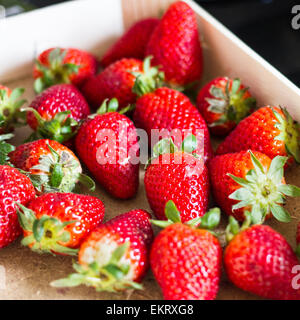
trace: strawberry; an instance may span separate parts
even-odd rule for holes
[[[17,211],[20,224],[23,229],[24,237],[22,241],[23,245],[28,246],[34,251],[40,253],[48,253],[70,255],[76,255],[80,245],[85,239],[103,220],[105,211],[103,203],[97,198],[91,196],[68,193],[47,193],[30,201],[26,207],[18,203],[19,209]]]
[[[31,200],[35,197],[35,193],[33,185],[27,177],[19,172],[18,170],[7,165],[0,165],[0,249],[8,245],[14,241],[21,233],[21,229],[19,224],[17,215],[15,202],[17,202],[25,205]]]
[[[145,275],[149,265],[148,256],[153,237],[153,233],[149,219],[150,215],[146,211],[140,210],[132,210],[132,211],[122,214],[103,224],[96,228],[82,244],[80,248],[78,259],[79,264],[74,264],[74,267],[77,272],[68,276],[67,278],[58,280],[50,284],[55,287],[71,287],[83,284],[94,287],[98,291],[106,291],[115,292],[131,288],[138,289],[142,289],[140,282]]]
[[[146,47],[155,27],[159,24],[159,19],[155,18],[148,18],[139,21],[129,28],[129,30],[123,34],[123,35],[104,55],[101,60],[101,65],[105,67],[123,58],[134,58],[142,60],[145,58]]]
[[[238,287],[245,290],[265,298],[279,300],[300,300],[300,290],[292,288],[292,281],[295,276],[292,272],[294,266],[299,265],[299,262],[291,247],[284,237],[270,227],[265,225],[256,225],[248,227],[249,223],[245,223],[240,230],[237,221],[232,217],[230,217],[230,223],[227,232],[229,243],[225,251],[224,258],[224,262],[229,279]]]
[[[133,197],[137,193],[139,182],[139,162],[133,163],[134,158],[139,155],[139,148],[136,130],[131,120],[124,115],[116,112],[119,108],[117,99],[113,99],[108,103],[106,100],[96,114],[87,119],[82,125],[79,130],[75,140],[76,149],[80,159],[83,161],[95,178],[110,194],[117,198],[126,199]]]
[[[16,167],[24,171],[31,179],[38,193],[59,191],[64,192],[70,192],[74,190],[78,182],[80,182],[87,186],[92,192],[95,188],[95,184],[92,179],[82,173],[82,168],[78,159],[72,151],[63,145],[55,141],[46,139],[41,139],[18,146],[16,149],[9,154],[10,162]]]
[[[89,77],[97,73],[97,62],[94,56],[87,52],[77,49],[70,48],[66,49],[62,48],[51,48],[42,52],[38,57],[35,63],[33,74],[35,81],[34,88],[37,93],[41,92],[52,85],[64,83],[71,83],[77,86],[81,86],[84,81]]]
[[[20,124],[20,120],[21,116],[20,111],[21,106],[27,101],[25,100],[19,99],[25,90],[21,88],[17,88],[12,91],[8,88],[4,86],[0,85],[0,134],[6,133],[12,131],[16,125]]]
[[[144,181],[147,198],[151,208],[157,218],[162,220],[166,219],[164,208],[168,200],[174,201],[180,212],[182,221],[185,222],[204,215],[208,207],[209,197],[209,180],[208,171],[202,159],[198,159],[195,155],[191,154],[196,147],[196,137],[190,136],[184,140],[181,150],[176,147],[171,139],[162,139],[153,149],[153,157],[150,164],[146,170]]]
[[[222,136],[227,134],[244,118],[256,108],[256,99],[252,97],[248,89],[242,85],[240,79],[235,79],[233,80],[226,77],[218,77],[206,84],[199,92],[197,98],[197,107],[208,125],[208,126],[213,134]]]
[[[153,56],[153,64],[162,66],[162,69],[165,73],[167,81],[176,86],[185,86],[196,81],[200,80],[202,74],[203,66],[202,50],[200,44],[197,23],[195,14],[188,4],[182,1],[178,1],[171,5],[162,18],[160,22],[151,35],[146,51],[146,56]]]
[[[27,121],[30,127],[35,131],[32,137],[34,139],[48,138],[60,142],[60,143],[69,141],[76,133],[75,129],[77,128],[78,122],[86,118],[91,113],[88,105],[84,98],[77,88],[70,84],[59,84],[61,85],[56,85],[49,88],[36,97],[28,108],[22,110],[28,111],[27,116]]]
[[[292,185],[286,185],[284,177],[284,166],[288,157],[277,156],[272,160],[267,156],[259,152],[253,151],[241,151],[243,152],[221,155],[212,159],[209,165],[211,182],[214,198],[224,212],[228,215],[232,215],[239,220],[244,220],[246,211],[251,211],[252,223],[261,223],[272,215],[278,220],[284,222],[289,222],[291,219],[289,213],[285,210],[283,206],[286,196],[300,196],[300,188]]]
[[[289,163],[293,161],[293,157],[300,164],[300,150],[299,145],[300,137],[299,126],[292,118],[286,109],[268,106],[259,109],[255,112],[240,122],[239,124],[219,146],[216,152],[218,154],[222,154],[241,151],[250,149],[261,152],[267,155],[272,159],[278,155],[290,157]]]
[[[217,237],[212,234],[210,230],[216,227],[220,220],[220,211],[218,208],[212,209],[201,218],[197,218],[185,225],[181,223],[180,214],[173,201],[169,201],[166,206],[166,215],[168,218],[168,222],[153,221],[153,223],[166,228],[155,238],[152,246],[150,256],[150,262],[153,273],[161,288],[165,300],[211,300],[215,299],[219,288],[219,283],[221,271],[222,255],[222,250]],[[200,224],[200,228],[195,228],[195,223]]]
[[[165,87],[158,88],[152,92],[145,84],[144,80],[140,76],[136,81],[134,89],[140,96],[137,101],[133,117],[134,122],[137,127],[143,129],[147,132],[149,139],[149,145],[154,145],[154,138],[158,138],[152,130],[156,129],[157,133],[164,138],[172,136],[176,144],[178,148],[185,136],[192,134],[196,136],[198,144],[197,153],[204,157],[205,161],[212,157],[212,150],[208,128],[204,120],[196,108],[185,95],[175,90]]]

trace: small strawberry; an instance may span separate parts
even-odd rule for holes
[[[139,163],[131,160],[139,155],[139,148],[136,129],[131,120],[124,115],[117,112],[118,108],[118,101],[114,98],[108,103],[106,100],[96,114],[88,118],[82,125],[79,130],[75,140],[76,149],[80,159],[83,161],[95,178],[110,194],[117,198],[126,199],[133,197],[137,193],[139,182]]]
[[[103,203],[97,198],[91,196],[68,193],[47,193],[30,201],[26,207],[18,203],[19,209],[17,211],[20,224],[23,229],[24,237],[22,241],[23,245],[28,246],[34,251],[40,253],[46,253],[70,255],[76,255],[80,245],[85,239],[103,220],[105,211]]]
[[[56,48],[52,48],[44,51],[40,54],[35,63],[33,74],[35,81],[34,88],[37,93],[41,92],[52,85],[64,83],[71,83],[77,86],[81,86],[84,81],[89,77],[97,73],[97,62],[94,56],[87,52],[77,49],[67,48],[69,49]]]
[[[20,109],[22,105],[27,101],[25,100],[19,99],[25,90],[21,88],[17,88],[12,91],[8,88],[4,86],[0,85],[0,134],[6,133],[12,131],[16,125],[20,124],[20,120],[21,116]]]
[[[173,137],[178,148],[185,136],[192,134],[196,136],[198,144],[197,153],[204,157],[205,161],[212,157],[213,153],[210,140],[209,132],[206,123],[197,109],[184,94],[172,89],[165,87],[158,88],[152,92],[153,86],[149,88],[142,77],[138,77],[135,84],[134,91],[140,96],[137,101],[133,117],[136,127],[144,129],[147,133],[149,138],[149,145],[153,146],[155,135],[154,129],[162,138]]]
[[[145,58],[146,47],[155,27],[159,24],[159,19],[155,18],[147,18],[137,22],[126,32],[124,34],[104,55],[101,60],[101,65],[105,67],[123,58],[134,58],[142,60]]]
[[[165,73],[167,81],[174,85],[180,86],[184,86],[194,82],[200,80],[203,68],[203,64],[202,51],[199,38],[196,16],[194,12],[186,2],[178,1],[171,5],[151,35],[146,51],[146,56],[153,56],[153,64],[162,66],[162,69]]]
[[[207,211],[209,199],[209,180],[208,171],[202,159],[198,159],[196,155],[191,154],[196,147],[196,138],[193,136],[189,136],[184,141],[180,150],[176,147],[171,139],[162,139],[153,149],[153,157],[150,164],[146,170],[144,181],[147,198],[151,208],[157,218],[162,220],[166,219],[164,208],[168,200],[174,201],[180,212],[182,221],[185,222],[195,218],[203,216]]]
[[[77,88],[69,84],[61,84],[50,87],[35,98],[29,108],[24,108],[23,111],[28,111],[27,116],[27,121],[30,127],[35,131],[31,139],[37,140],[35,139],[47,138],[61,142],[68,142],[76,133],[76,129],[78,125],[78,122],[84,119],[91,113],[88,105],[84,98]]]
[[[95,184],[92,179],[82,173],[82,168],[78,159],[72,151],[66,147],[55,141],[46,139],[41,139],[18,146],[16,149],[9,154],[10,162],[16,167],[24,171],[26,175],[28,175],[35,187],[38,193],[59,191],[62,192],[70,192],[75,190],[77,182],[80,182],[93,191],[95,188]]]
[[[131,288],[140,289],[143,287],[139,283],[145,275],[149,264],[148,257],[150,248],[153,238],[153,233],[149,219],[150,215],[146,211],[140,210],[132,210],[132,211],[122,214],[105,223],[96,228],[82,244],[80,248],[78,260],[79,264],[74,264],[74,268],[77,272],[68,276],[67,278],[58,280],[51,283],[53,287],[73,287],[83,284],[94,287],[98,291],[105,291],[116,292]]]
[[[256,108],[256,100],[251,95],[248,89],[244,87],[239,79],[235,79],[233,80],[226,77],[218,77],[206,84],[199,92],[197,98],[197,106],[208,126],[213,134],[222,136],[228,134],[240,121],[251,113]]]
[[[153,221],[153,223],[166,228],[155,238],[151,249],[150,260],[151,267],[155,277],[162,290],[163,295],[165,300],[211,300],[215,299],[218,291],[221,271],[222,257],[222,249],[217,237],[212,234],[210,230],[214,228],[219,224],[220,218],[220,211],[218,208],[212,209],[201,218],[197,218],[193,221],[186,224],[181,224],[180,214],[173,202],[169,201],[166,205],[166,215],[169,221]],[[195,228],[195,224],[200,224],[200,228]]]
[[[7,165],[0,165],[0,249],[8,245],[14,241],[21,233],[21,229],[19,224],[17,215],[15,202],[25,205],[31,200],[35,197],[35,193],[33,185],[27,177],[19,172],[18,170]]]
[[[289,213],[284,209],[283,205],[287,196],[300,196],[300,188],[292,185],[286,185],[284,177],[284,166],[288,157],[277,156],[272,160],[267,156],[259,152],[243,151],[242,152],[217,156],[211,160],[209,167],[212,187],[214,198],[224,212],[228,215],[232,215],[237,219],[242,221],[245,217],[245,212],[250,210],[253,223],[261,223],[272,215],[278,220],[284,222],[289,222],[291,219]]]
[[[278,155],[290,157],[289,163],[295,159],[297,163],[300,163],[300,150],[299,146],[300,136],[299,125],[292,118],[286,109],[268,106],[259,109],[255,112],[240,122],[239,124],[219,146],[216,152],[218,154],[222,154],[241,151],[250,149],[261,152],[267,155],[272,159]]]
[[[292,288],[292,281],[295,276],[292,272],[294,266],[299,265],[299,262],[291,247],[283,236],[268,226],[264,225],[256,225],[248,227],[249,221],[244,224],[240,231],[237,221],[232,217],[230,217],[230,223],[227,232],[229,243],[225,251],[224,258],[225,267],[229,278],[236,286],[244,290],[268,299],[283,300],[300,300],[300,290]]]

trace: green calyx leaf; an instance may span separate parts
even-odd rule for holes
[[[40,61],[36,60],[35,65],[37,70],[41,73],[41,77],[37,78],[34,83],[34,89],[36,93],[40,93],[47,88],[51,86],[56,84],[67,83],[71,83],[70,76],[78,73],[81,66],[79,65],[64,62],[66,54],[67,54],[67,50],[59,48],[54,48],[49,54],[48,58],[49,62],[49,66],[44,65]]]
[[[208,110],[213,113],[219,114],[220,115],[219,119],[210,125],[212,127],[218,126],[226,123],[230,121],[237,124],[248,115],[256,106],[256,99],[252,97],[244,98],[245,93],[247,92],[248,88],[240,89],[241,85],[240,79],[234,79],[230,90],[230,80],[228,80],[224,89],[220,87],[215,86],[211,86],[210,93],[213,98],[207,98],[206,100],[209,104]]]
[[[151,67],[151,61],[152,57],[150,56],[145,58],[143,66],[143,72],[128,72],[130,73],[136,77],[135,83],[133,87],[133,92],[139,96],[139,97],[151,92],[155,91],[159,87],[163,86],[165,77],[163,72],[159,70],[159,67]]]
[[[287,185],[283,182],[284,172],[284,166],[287,160],[287,157],[278,156],[273,159],[268,170],[264,168],[260,162],[251,151],[249,151],[254,169],[251,170],[247,173],[245,179],[228,174],[240,187],[228,197],[239,202],[232,207],[232,211],[242,208],[250,208],[251,211],[252,223],[257,224],[263,223],[267,215],[272,213],[275,218],[283,222],[289,222],[291,218],[287,211],[282,206],[286,200],[286,196],[291,196],[295,197],[300,196],[300,188],[291,185]]]
[[[76,221],[67,221],[63,222],[56,218],[45,215],[38,219],[33,211],[20,204],[16,203],[18,219],[22,229],[30,233],[31,234],[27,236],[22,240],[22,244],[26,246],[30,246],[33,251],[40,253],[49,253],[53,254],[58,253],[69,255],[77,255],[78,249],[70,248],[64,245],[68,243],[71,237],[69,232],[65,230],[65,226],[76,223]]]
[[[15,135],[11,134],[2,134],[4,135],[0,135],[0,165],[9,164],[9,159],[10,161],[8,154],[16,149],[15,148],[15,147],[5,141],[10,139]]]
[[[225,234],[226,232],[226,241],[229,242],[239,233],[244,230],[250,227],[252,219],[251,213],[248,211],[246,211],[245,214],[245,219],[241,227],[240,226],[238,222],[233,216],[229,216],[229,222],[226,228]]]
[[[51,286],[56,287],[72,287],[80,285],[85,285],[93,287],[98,291],[116,292],[131,289],[143,289],[142,285],[133,281],[129,273],[131,268],[130,264],[125,262],[127,253],[131,244],[127,242],[116,248],[112,254],[109,262],[105,265],[101,265],[96,261],[86,266],[75,264],[73,266],[77,273],[70,274],[67,278],[58,280],[51,283]]]
[[[109,99],[105,99],[100,107],[97,111],[96,114],[100,114],[100,115],[111,112],[117,112],[119,107],[118,99],[114,98],[110,100]]]

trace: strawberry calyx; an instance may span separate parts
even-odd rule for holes
[[[43,119],[36,109],[32,108],[22,108],[21,110],[33,113],[38,123],[38,126],[36,130],[27,140],[27,142],[36,140],[41,139],[49,139],[54,140],[61,143],[68,141],[76,135],[79,124],[75,119],[71,117],[71,111],[65,111],[57,113],[51,120],[47,120]]]
[[[300,126],[291,116],[288,112],[286,108],[279,107],[284,114],[284,118],[276,109],[272,108],[273,113],[278,121],[275,125],[276,128],[280,130],[280,134],[274,139],[277,140],[284,141],[286,150],[289,155],[293,157],[298,164],[300,164]]]
[[[41,76],[36,79],[34,83],[34,89],[36,93],[40,93],[47,88],[51,86],[56,84],[67,83],[71,83],[70,76],[73,74],[77,74],[81,66],[74,64],[68,63],[64,63],[64,60],[67,53],[67,49],[55,48],[49,53],[48,59],[49,61],[49,66],[46,66],[40,62],[41,61],[36,60],[35,65],[36,69],[41,73]]]
[[[39,158],[39,163],[31,168],[31,170],[37,170],[41,172],[37,174],[29,173],[24,171],[23,173],[28,176],[36,189],[40,192],[73,192],[78,182],[80,182],[84,185],[91,191],[95,191],[95,182],[89,177],[83,174],[80,164],[69,152],[63,151],[60,154],[48,144],[47,145],[49,149],[49,154],[43,155]]]
[[[300,197],[300,188],[293,185],[288,185],[284,183],[284,166],[288,158],[286,157],[278,156],[273,159],[268,170],[266,170],[252,152],[249,149],[249,151],[254,169],[249,170],[244,178],[237,177],[228,173],[227,175],[241,186],[228,197],[239,202],[231,207],[233,211],[242,208],[250,208],[252,223],[255,224],[259,224],[263,223],[267,215],[271,214],[278,220],[282,222],[291,222],[291,215],[282,206],[286,200],[286,196],[296,197]]]
[[[208,111],[215,113],[220,114],[220,118],[208,126],[213,127],[229,122],[233,122],[237,124],[249,114],[256,106],[256,99],[252,97],[243,98],[248,89],[247,88],[240,89],[241,83],[240,79],[237,78],[232,81],[232,85],[230,89],[230,80],[227,80],[225,88],[225,93],[222,88],[215,86],[211,86],[209,92],[213,98],[206,98],[206,100],[209,104]]]
[[[111,255],[109,262],[101,267],[98,262],[93,262],[86,266],[78,264],[73,264],[73,267],[77,273],[70,274],[65,278],[51,282],[51,286],[56,287],[74,287],[82,284],[93,287],[100,292],[105,291],[112,292],[116,292],[128,289],[143,289],[142,285],[136,282],[126,279],[130,269],[130,265],[123,262],[125,256],[131,243],[126,242],[115,249]]]
[[[13,126],[24,125],[24,121],[20,121],[24,118],[23,117],[20,110],[21,106],[27,101],[24,99],[19,99],[23,94],[25,90],[22,88],[16,88],[9,94],[6,89],[0,89],[0,128],[5,132],[12,130]]]
[[[133,92],[138,96],[140,97],[146,94],[154,91],[158,88],[163,86],[165,77],[164,72],[159,69],[159,67],[152,67],[151,64],[152,56],[149,56],[145,58],[143,65],[143,72],[128,72],[131,74],[135,76],[136,78],[133,88]]]
[[[236,235],[245,230],[251,226],[251,220],[252,222],[251,213],[248,211],[246,211],[245,214],[245,219],[242,224],[241,226],[240,226],[238,221],[232,216],[229,217],[229,222],[226,228],[225,235],[226,233],[226,240],[228,244]]]
[[[76,221],[67,221],[63,222],[56,218],[45,215],[38,219],[33,211],[18,203],[16,203],[17,207],[17,213],[19,222],[23,230],[30,234],[23,238],[21,243],[25,246],[30,246],[32,250],[38,253],[50,253],[55,255],[57,253],[68,255],[77,255],[79,249],[70,248],[65,245],[70,241],[71,237],[70,232],[66,231],[65,227],[71,224],[76,223]]]
[[[12,145],[6,142],[6,140],[8,140],[14,137],[14,135],[12,134],[2,134],[4,135],[0,135],[0,165],[4,165],[7,164],[12,165],[10,164],[9,163],[9,159],[10,161],[8,154],[16,149],[15,148],[13,145]]]

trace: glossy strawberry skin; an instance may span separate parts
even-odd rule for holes
[[[123,58],[134,58],[142,60],[145,58],[145,53],[146,47],[155,27],[159,24],[159,19],[155,18],[148,18],[139,21],[129,28],[119,40],[106,52],[101,60],[101,65],[105,67]]]
[[[214,126],[211,126],[212,124],[220,119],[221,115],[220,113],[214,113],[209,110],[209,103],[206,99],[214,99],[210,91],[213,86],[222,89],[225,95],[225,90],[227,82],[229,81],[229,92],[231,89],[233,80],[226,77],[217,77],[205,85],[199,92],[197,98],[197,107],[207,124],[210,128],[210,132],[216,135],[223,136],[229,133],[237,124],[233,121],[228,120],[223,124],[218,125]],[[252,96],[248,90],[247,90],[243,96],[243,101]],[[244,85],[241,85],[239,90],[245,89]]]
[[[121,245],[126,242],[130,242],[129,251],[126,258],[130,260],[132,270],[132,281],[139,281],[144,277],[149,265],[149,253],[153,238],[153,231],[150,222],[150,215],[146,211],[137,209],[120,215],[97,227],[82,244],[80,248],[78,259],[81,265],[85,266],[98,259],[96,257],[101,250],[105,250],[113,244],[117,245]]]
[[[128,104],[134,103],[136,99],[136,95],[132,91],[136,77],[130,73],[133,72],[143,72],[143,63],[141,60],[124,58],[110,65],[99,74],[88,79],[81,90],[91,107],[98,109],[105,99],[117,98],[119,103],[119,110],[128,106]]]
[[[211,145],[209,132],[206,123],[196,108],[185,95],[175,90],[164,87],[162,87],[151,93],[146,94],[137,100],[133,118],[136,127],[144,129],[147,133],[149,138],[149,145],[151,145],[150,137],[151,137],[151,129],[167,130],[170,132],[174,130],[181,132],[182,140],[188,135],[193,134],[197,137],[198,148],[197,149],[197,154],[205,159],[205,161],[211,158],[213,153]],[[179,147],[181,143],[176,143],[176,138],[174,143]]]
[[[195,14],[191,8],[183,1],[178,1],[171,5],[152,34],[147,47],[146,56],[154,56],[152,63],[154,65],[161,65],[166,77],[166,80],[176,85],[185,85],[201,79],[203,64],[202,51],[200,43],[196,18]]]
[[[88,105],[84,98],[77,88],[70,84],[58,84],[60,85],[55,85],[47,89],[36,97],[33,101],[30,106],[31,108],[36,109],[43,119],[48,120],[53,119],[56,114],[60,112],[67,111],[71,111],[71,115],[76,121],[80,121],[86,118],[90,114],[90,110]],[[27,122],[32,129],[36,131],[38,123],[36,119],[32,112],[27,112]]]
[[[35,193],[34,188],[32,184],[28,178],[22,174],[16,169],[5,165],[1,165],[0,168],[0,249],[8,245],[14,241],[21,234],[21,230],[16,212],[16,208],[14,202],[17,202],[26,205],[29,201],[35,197]]]
[[[224,256],[224,262],[229,279],[237,286],[242,289],[266,298],[278,300],[300,300],[300,290],[293,289],[292,284],[292,280],[295,275],[292,272],[293,267],[300,264],[296,256],[291,247],[281,235],[268,226],[262,225],[255,225],[243,231],[236,235],[226,248]]]
[[[139,165],[131,163],[132,155],[128,153],[130,149],[135,155],[139,155],[139,150],[136,130],[129,118],[116,112],[111,112],[103,115],[98,115],[92,119],[85,121],[77,134],[75,142],[77,153],[79,157],[88,168],[97,181],[112,195],[117,198],[126,199],[133,197],[137,193],[139,182]],[[109,131],[114,133],[116,138],[116,145],[112,140],[112,145],[108,144],[107,146],[109,150],[104,156],[99,156],[105,146],[107,136]],[[122,142],[128,141],[126,150],[122,146]]]
[[[163,292],[164,299],[169,300],[211,300],[215,299],[218,291],[221,271],[222,250],[218,239],[206,230],[194,229],[182,224],[178,223],[172,225],[161,231],[155,239],[151,249],[150,262],[152,270]]]
[[[71,48],[67,49],[62,49],[67,51],[63,62],[65,64],[72,64],[76,65],[80,67],[77,73],[72,73],[69,78],[71,83],[77,86],[81,86],[87,78],[96,74],[97,68],[97,62],[94,56],[89,53],[78,49]],[[44,66],[49,67],[49,54],[55,48],[51,48],[42,52],[37,59]],[[41,73],[35,66],[33,72],[34,79],[41,77]]]
[[[78,248],[82,242],[94,229],[100,225],[104,217],[105,208],[101,200],[92,196],[67,193],[47,193],[30,201],[27,207],[34,211],[36,218],[40,219],[45,215],[56,218],[63,223],[69,221],[76,221],[76,222],[65,227],[65,230],[69,232],[71,236],[69,242],[61,244],[70,248]],[[24,230],[24,237],[28,236],[32,233]]]
[[[182,223],[197,217],[203,216],[207,211],[209,199],[209,180],[208,171],[202,160],[198,160],[190,154],[178,152],[169,155],[168,164],[163,160],[164,154],[152,161],[146,171],[144,180],[146,193],[150,206],[157,218],[161,220],[166,220],[165,211],[164,211],[166,203],[172,199],[181,214]]]
[[[250,155],[248,151],[243,151],[243,152],[228,154],[217,156],[210,161],[209,165],[210,179],[214,198],[223,211],[228,215],[233,215],[236,219],[240,221],[244,220],[244,214],[249,208],[245,207],[233,211],[232,206],[239,202],[228,197],[241,186],[235,182],[232,178],[227,175],[228,173],[244,179],[248,171],[254,168]],[[269,168],[272,160],[267,156],[259,152],[253,152],[255,156],[262,164],[265,169]]]

